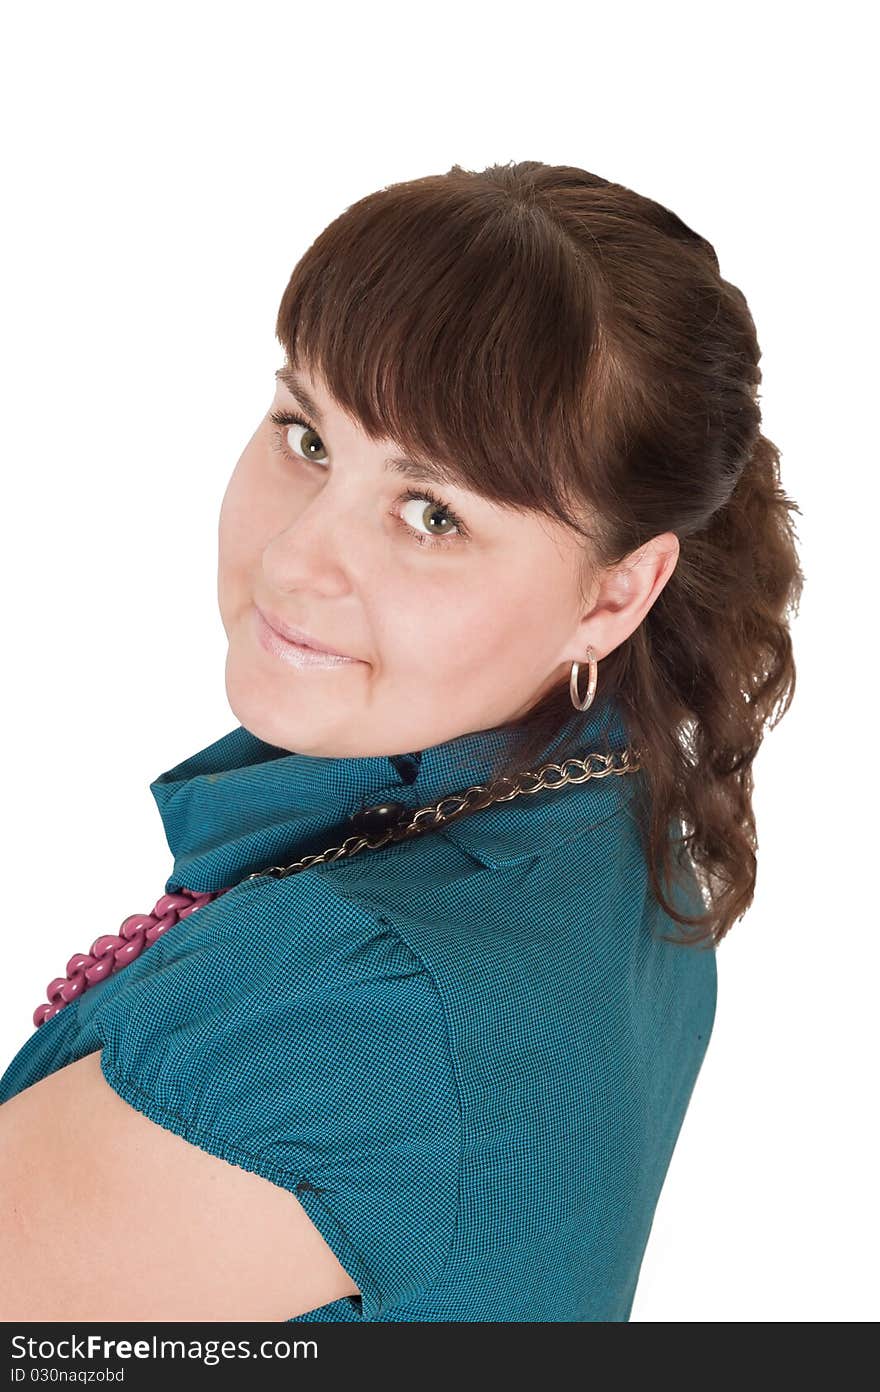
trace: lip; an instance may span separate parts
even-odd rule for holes
[[[256,606],[264,621],[278,634],[283,638],[298,645],[307,647],[315,651],[338,657],[349,657],[351,656],[332,649],[320,643],[306,631],[295,626],[289,625],[278,619],[275,615]]]
[[[330,667],[359,662],[356,658],[335,651],[318,644],[304,630],[282,623],[274,616],[263,611],[255,604],[254,609],[258,638],[265,649],[293,665],[301,667],[308,666]]]

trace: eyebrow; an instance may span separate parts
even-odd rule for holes
[[[403,456],[392,456],[385,459],[384,468],[388,471],[397,473],[416,481],[436,483],[442,487],[460,486],[452,471],[441,463],[428,460],[420,463],[414,462]],[[285,366],[276,370],[275,376],[299,402],[303,407],[316,421],[318,425],[322,426],[322,416],[315,402],[304,387],[300,378],[292,368]]]

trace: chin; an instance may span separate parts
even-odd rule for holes
[[[258,738],[273,745],[279,744],[280,724],[278,715],[264,682],[259,681],[251,666],[236,656],[232,644],[227,654],[225,673],[225,688],[228,703],[237,721]]]
[[[327,702],[323,703],[322,720],[313,719],[307,709],[300,713],[283,707],[268,681],[254,670],[253,664],[237,659],[231,646],[226,658],[225,687],[228,703],[236,720],[255,737],[276,747],[306,754],[324,754],[318,727],[327,735]],[[288,692],[289,706],[294,704],[296,692]]]

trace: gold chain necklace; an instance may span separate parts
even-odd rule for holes
[[[390,842],[396,842],[449,823],[472,811],[479,810],[500,801],[508,801],[522,794],[530,795],[545,789],[558,789],[570,783],[581,783],[593,778],[636,773],[641,767],[638,750],[625,749],[607,754],[592,752],[583,759],[567,758],[563,764],[547,763],[536,771],[523,771],[513,779],[502,778],[491,784],[474,784],[463,793],[446,795],[437,802],[418,809],[410,815],[407,805],[397,802],[386,802],[354,814],[350,820],[359,830],[340,845],[305,857],[286,866],[271,866],[245,876],[244,881],[266,876],[281,878],[312,866],[355,854],[364,849],[378,849]],[[526,786],[526,780],[534,780],[533,786]]]
[[[304,869],[420,834],[497,802],[610,775],[632,774],[640,770],[639,751],[632,748],[605,754],[593,751],[583,759],[567,759],[562,763],[547,763],[536,771],[521,772],[515,779],[501,778],[492,783],[473,785],[462,794],[452,794],[411,813],[404,803],[391,801],[363,809],[348,819],[357,831],[340,845],[305,857],[287,866],[271,866],[248,875],[239,883],[265,876],[280,878]],[[187,916],[229,892],[234,886],[227,886],[215,891],[200,891],[184,888],[163,894],[150,914],[130,914],[121,924],[119,934],[101,935],[92,945],[88,954],[75,954],[67,963],[67,976],[53,979],[47,987],[48,1001],[41,1003],[33,1013],[34,1026],[43,1025],[80,994],[137,958],[140,953]]]

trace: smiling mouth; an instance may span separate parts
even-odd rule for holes
[[[329,668],[357,664],[359,660],[345,655],[322,651],[305,644],[299,643],[285,637],[266,621],[259,609],[255,607],[254,612],[258,641],[265,650],[291,665],[300,668],[310,667]]]
[[[304,646],[330,655],[342,657],[350,657],[351,655],[332,649],[313,638],[308,632],[295,625],[289,625],[271,612],[262,610],[259,605],[255,605],[265,622],[281,637],[299,646]]]

